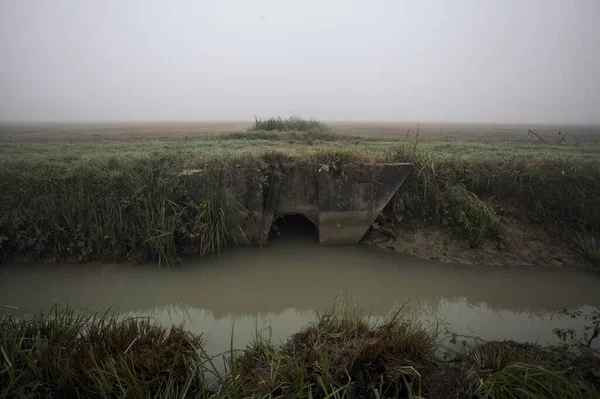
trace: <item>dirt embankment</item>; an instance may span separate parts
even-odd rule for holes
[[[431,226],[416,222],[409,223],[385,229],[372,229],[362,242],[376,246],[384,249],[428,259],[435,259],[448,263],[474,264],[484,266],[537,266],[561,268],[566,267],[579,267],[599,271],[599,265],[593,264],[577,251],[575,244],[566,237],[557,232],[551,231],[547,228],[535,226],[515,218],[507,220],[506,237],[502,243],[486,242],[476,248],[471,247],[468,239],[461,237],[447,228]]]

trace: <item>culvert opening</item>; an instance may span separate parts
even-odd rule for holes
[[[318,232],[317,228],[306,216],[299,214],[292,214],[288,215],[279,216],[274,222],[270,234],[270,240],[276,240],[276,241],[292,239],[304,239],[316,242],[318,243]]]

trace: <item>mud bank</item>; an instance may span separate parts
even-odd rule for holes
[[[383,226],[376,224],[363,239],[361,243],[385,250],[427,259],[435,259],[446,263],[504,267],[523,266],[553,267],[557,268],[572,267],[600,271],[600,264],[592,262],[583,255],[574,239],[559,233],[515,219],[505,221],[507,235],[502,242],[487,241],[474,248],[468,239],[459,235],[450,228],[427,225],[416,221],[397,226]]]

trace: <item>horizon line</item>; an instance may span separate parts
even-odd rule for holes
[[[79,119],[51,120],[4,120],[0,119],[0,125],[21,124],[50,125],[55,124],[159,124],[167,124],[220,123],[227,124],[236,123],[253,124],[255,120],[231,119],[171,119],[163,120],[159,119],[135,120],[134,119],[96,120],[92,119],[88,120]],[[430,121],[379,119],[329,119],[303,118],[310,120],[318,120],[327,123],[353,123],[390,124],[415,124],[460,125],[519,125],[558,126],[562,125],[577,126],[600,126],[600,121],[593,123],[571,122],[544,122],[536,121],[516,122],[512,121],[508,122],[486,121],[444,121],[434,120]]]

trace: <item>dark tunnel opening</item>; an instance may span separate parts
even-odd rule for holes
[[[292,214],[288,215],[279,216],[274,222],[270,234],[269,241],[280,241],[292,239],[297,240],[299,239],[313,241],[318,244],[318,232],[317,228],[306,216],[299,214]]]

